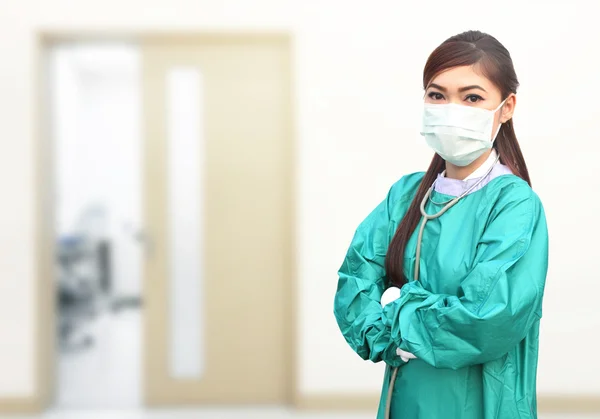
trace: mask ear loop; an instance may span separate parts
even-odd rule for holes
[[[499,122],[498,128],[493,138],[492,139],[492,145],[494,144],[497,137],[503,124],[502,122]],[[499,110],[500,110],[505,103],[507,101],[508,97],[507,98],[503,100],[500,104],[493,112],[494,114]]]
[[[504,123],[499,123],[498,128],[492,140],[492,146],[493,146],[499,133],[501,128],[503,124]]]
[[[493,112],[495,113],[504,105],[508,98],[508,97],[502,101],[499,105]]]

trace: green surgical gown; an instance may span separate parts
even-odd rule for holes
[[[388,246],[423,177],[423,172],[404,177],[391,188],[387,197],[358,227],[341,268],[334,306],[335,317],[346,341],[361,358],[375,362],[384,361],[387,365],[377,419],[383,417],[392,366],[399,368],[391,403],[391,417],[397,419],[536,419],[536,373],[538,357],[539,329],[548,258],[548,236],[544,212],[540,200],[525,181],[511,174],[496,177],[481,189],[467,195],[441,217],[428,222],[424,232],[419,281],[413,281],[417,232],[410,239],[405,252],[405,275],[412,280],[402,287],[400,298],[382,308],[379,300],[386,287],[385,258]],[[418,357],[405,364],[395,353],[398,347]],[[433,191],[432,200],[444,202],[453,197]],[[435,213],[441,208],[428,202],[427,213]]]

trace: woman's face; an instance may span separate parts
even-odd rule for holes
[[[437,75],[430,83],[425,92],[425,103],[438,104],[454,103],[467,106],[476,107],[492,110],[496,109],[502,101],[501,92],[491,81],[479,73],[474,66],[463,66],[451,68]],[[512,93],[507,99],[501,110],[496,113],[492,132],[496,132],[499,122],[503,123],[511,119],[514,112],[514,108],[516,104],[516,96]]]

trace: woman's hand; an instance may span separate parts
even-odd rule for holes
[[[400,298],[401,293],[400,288],[396,287],[390,287],[382,294],[381,299],[381,304],[382,308],[386,306],[388,304]]]
[[[401,292],[400,288],[394,287],[389,287],[382,295],[381,300],[381,304],[382,308],[396,300],[401,297]],[[407,362],[411,359],[417,359],[416,356],[409,352],[403,350],[399,348],[396,349],[396,354],[401,358],[403,362]]]
[[[407,362],[411,359],[417,359],[417,357],[411,353],[401,350],[403,349],[397,348],[396,350],[396,354],[401,358],[403,362]]]

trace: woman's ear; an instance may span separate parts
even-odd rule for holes
[[[511,119],[513,116],[516,104],[516,95],[514,94],[510,94],[508,98],[506,100],[501,110],[502,112],[500,119],[500,123],[504,123]]]

